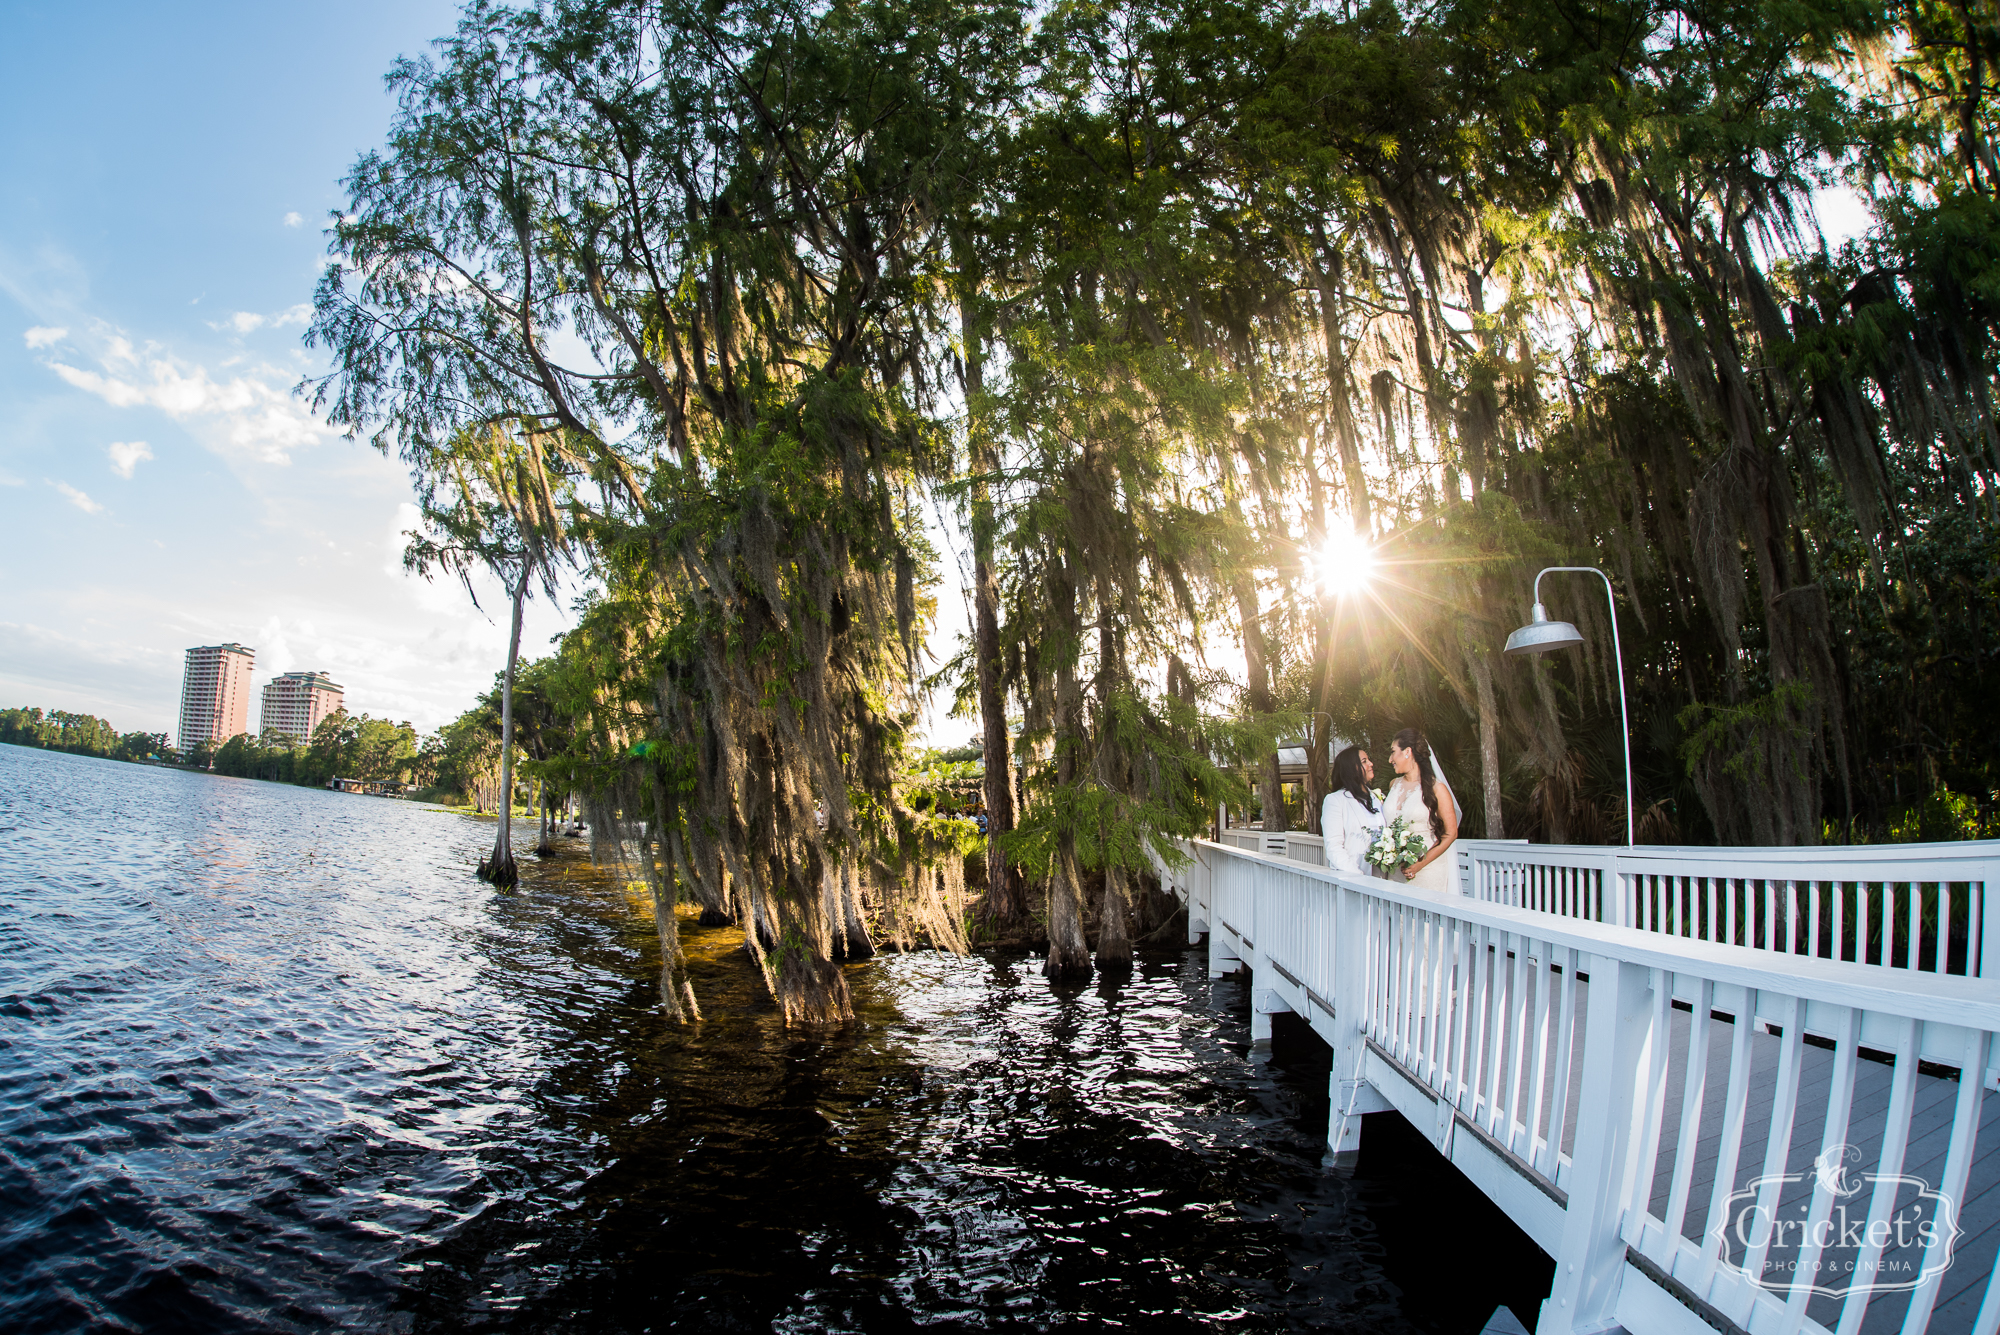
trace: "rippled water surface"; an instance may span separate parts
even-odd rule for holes
[[[1198,953],[1149,958],[1128,981],[1057,993],[1023,960],[894,955],[852,968],[861,1022],[832,1035],[784,1030],[727,930],[689,933],[704,1023],[667,1026],[652,1005],[657,953],[645,903],[576,854],[524,864],[519,888],[498,892],[469,875],[492,823],[396,802],[0,747],[0,1330],[865,1329],[1064,1325],[1473,1331],[1508,1291],[1451,1259],[1420,1218],[1474,1209],[1386,1135],[1357,1179],[1324,1171],[1326,1051],[1305,1037],[1252,1060],[1241,982],[1209,983]]]

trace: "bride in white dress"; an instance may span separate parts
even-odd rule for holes
[[[1383,825],[1383,811],[1368,786],[1374,779],[1374,768],[1366,752],[1350,745],[1337,754],[1333,763],[1333,790],[1324,798],[1321,816],[1321,831],[1326,865],[1331,869],[1355,876],[1375,875],[1365,856]]]
[[[1435,770],[1431,748],[1418,729],[1406,728],[1396,734],[1388,753],[1397,777],[1388,790],[1381,818],[1386,823],[1401,817],[1424,836],[1428,846],[1424,857],[1404,870],[1402,879],[1415,887],[1446,894],[1455,889],[1448,852],[1457,835],[1460,813],[1450,786]]]

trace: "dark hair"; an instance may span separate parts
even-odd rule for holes
[[[1445,829],[1435,792],[1436,778],[1431,765],[1431,747],[1422,733],[1417,728],[1404,728],[1396,734],[1393,740],[1396,745],[1412,752],[1416,760],[1418,771],[1418,781],[1422,799],[1429,812],[1433,838],[1439,840],[1443,838]]]
[[[1372,794],[1366,785],[1363,775],[1360,747],[1350,745],[1336,755],[1333,762],[1333,778],[1335,791],[1345,791],[1371,813],[1376,810]]]

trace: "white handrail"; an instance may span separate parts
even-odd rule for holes
[[[1800,848],[1622,847],[1541,845],[1465,839],[1456,847],[1461,889],[1475,898],[1520,905],[1551,913],[1794,955],[1837,959],[1893,970],[1980,976],[2000,968],[2000,913],[1991,898],[2000,891],[2000,840],[1936,844]]]
[[[1976,1163],[1986,1184],[2000,1158],[1977,1147],[1978,1115],[2000,1026],[2000,985],[1986,979],[1769,948],[1472,896],[1441,895],[1203,840],[1183,845],[1190,861],[1160,874],[1209,932],[1211,973],[1247,964],[1253,972],[1253,1037],[1268,1036],[1271,1010],[1295,1009],[1335,1048],[1331,1140],[1338,1151],[1355,1143],[1346,1112],[1397,1107],[1558,1259],[1557,1278],[1537,1335],[1624,1325],[1639,1335],[1668,1331],[1691,1304],[1742,1328],[1853,1335],[1870,1309],[1866,1292],[1841,1297],[1836,1320],[1816,1321],[1810,1292],[1772,1278],[1862,1262],[1936,1268],[1952,1244],[1906,1239],[1840,1249],[1899,1206],[1896,1188],[1875,1191],[1867,1217],[1832,1240],[1733,1241],[1726,1226],[1739,1208],[1767,1207],[1810,1224],[1850,1205],[1813,1172],[1815,1158],[1855,1145],[1853,1169],[1882,1181],[1921,1167],[1945,1196],[1963,1201]],[[1596,883],[1575,882],[1579,904],[1638,873],[1595,850],[1468,846],[1461,862],[1536,856],[1535,866],[1593,873]],[[1941,1287],[1932,1281],[1904,1299],[1904,1331],[1926,1330]],[[1814,873],[1766,860],[1753,880],[1804,882]],[[1645,859],[1685,868],[1684,850],[1645,850]],[[1962,880],[1984,879],[1978,856],[1955,859]],[[2000,1313],[2000,1292],[1984,1274],[1987,1312]],[[1814,866],[1825,850],[1798,850]]]

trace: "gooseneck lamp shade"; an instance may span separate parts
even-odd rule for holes
[[[1505,643],[1504,652],[1508,654],[1540,654],[1555,650],[1575,647],[1583,644],[1583,637],[1573,624],[1563,621],[1549,621],[1543,604],[1536,602],[1533,607],[1531,622],[1513,632]]]

